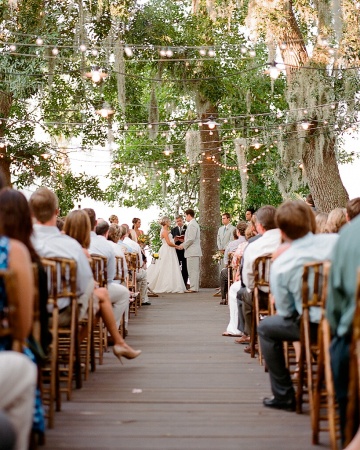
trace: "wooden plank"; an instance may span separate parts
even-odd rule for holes
[[[311,448],[311,434],[309,413],[299,414],[267,409],[262,406],[262,398],[271,395],[268,376],[259,362],[243,352],[244,346],[235,344],[233,338],[220,336],[227,326],[229,318],[227,306],[220,306],[212,295],[214,290],[201,290],[200,294],[162,294],[152,300],[152,306],[142,308],[138,316],[130,319],[128,343],[136,349],[140,348],[144,351],[140,357],[121,366],[111,352],[104,355],[104,365],[97,367],[81,390],[74,390],[72,401],[63,403],[63,411],[55,414],[55,429],[47,431],[45,449],[104,449],[141,450],[153,449],[166,450],[203,449],[212,450],[250,450],[287,449],[302,450]],[[328,436],[325,432],[321,436],[322,448],[329,448]]]

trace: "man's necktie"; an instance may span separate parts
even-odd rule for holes
[[[224,236],[226,233],[227,227],[225,225],[224,230]]]
[[[182,227],[177,227],[179,228],[179,232],[181,236],[182,231]]]

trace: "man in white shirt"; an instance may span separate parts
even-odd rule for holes
[[[256,228],[258,233],[263,236],[249,244],[243,254],[242,278],[242,282],[245,286],[240,289],[237,296],[239,300],[239,312],[240,330],[244,332],[245,336],[237,341],[249,342],[249,337],[251,333],[252,319],[253,294],[254,286],[254,261],[260,256],[267,254],[271,254],[278,248],[281,243],[281,235],[280,230],[276,227],[275,220],[276,208],[270,205],[265,205],[258,210],[255,215],[256,219]]]
[[[56,221],[58,213],[58,200],[55,194],[49,189],[42,187],[32,194],[29,203],[32,213],[37,221],[34,227],[34,233],[32,238],[32,242],[37,253],[42,257],[60,257],[74,259],[77,265],[77,272],[76,276],[79,311],[79,321],[87,316],[88,303],[94,289],[94,281],[92,272],[88,261],[79,243],[74,239],[60,232],[56,225]],[[59,322],[61,326],[68,326],[67,322],[70,318],[68,309],[71,301],[67,298],[58,300],[59,314]]]
[[[127,329],[129,304],[130,294],[127,288],[113,281],[116,273],[116,266],[115,253],[111,245],[107,240],[107,235],[109,227],[106,221],[101,222],[100,226],[104,226],[105,231],[103,235],[98,235],[94,232],[97,224],[95,211],[90,208],[83,209],[88,213],[90,220],[92,230],[90,234],[90,245],[89,250],[90,254],[99,254],[107,258],[107,273],[108,277],[107,282],[107,287],[112,305],[117,327],[119,327],[122,315],[125,313],[125,329]]]
[[[147,279],[146,265],[144,260],[142,251],[140,245],[129,237],[130,229],[127,224],[122,224],[126,232],[124,236],[121,232],[122,235],[118,243],[123,247],[127,247],[131,252],[135,252],[139,255],[140,267],[136,274],[136,278],[139,288],[142,301],[142,305],[147,306],[152,305],[148,298],[147,289],[148,284]]]

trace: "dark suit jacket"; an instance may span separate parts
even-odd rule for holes
[[[187,228],[187,226],[185,223],[182,228],[182,232],[180,234],[179,227],[177,226],[172,229],[171,228],[171,233],[174,238],[174,243],[177,245],[179,245],[183,244],[184,240],[180,241],[176,239],[176,237],[181,235],[184,236]],[[185,259],[184,256],[184,251],[186,250],[180,250],[176,249],[177,254],[179,261],[183,261]]]
[[[176,239],[176,237],[180,235],[184,236],[186,231],[187,226],[183,224],[182,231],[180,234],[179,227],[177,226],[171,229],[171,233],[174,238],[174,241],[176,245],[180,245],[184,242]]]

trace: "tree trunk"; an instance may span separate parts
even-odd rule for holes
[[[11,178],[10,169],[11,161],[6,147],[5,136],[5,131],[7,124],[7,120],[1,120],[0,123],[0,169],[2,172],[5,179],[7,185],[11,186]],[[13,97],[11,94],[1,91],[0,92],[0,117],[6,119],[9,117],[11,106],[13,101]]]
[[[219,133],[217,129],[210,130],[206,123],[211,114],[215,119],[217,115],[216,107],[211,106],[207,106],[206,111],[201,114],[201,119],[204,123],[201,129],[201,143],[203,155],[203,161],[200,167],[200,183],[199,204],[200,218],[199,223],[201,230],[201,245],[203,254],[200,275],[200,286],[204,288],[214,288],[219,286],[219,270],[218,265],[213,262],[212,256],[217,250],[217,242],[216,244],[217,231],[220,224],[220,166],[214,162],[219,162]]]
[[[303,163],[309,185],[317,210],[321,212],[328,212],[337,207],[345,207],[349,197],[346,190],[343,185],[339,172],[334,150],[335,138],[331,141],[323,152],[323,162],[320,164],[315,155],[314,142],[314,137],[303,154]]]
[[[313,78],[308,69],[302,69],[302,65],[309,65],[314,61],[318,66],[322,65],[325,69],[329,56],[325,56],[315,48],[311,59],[309,59],[302,33],[296,19],[292,5],[292,0],[283,0],[283,17],[278,23],[276,39],[281,50],[283,60],[286,65],[288,100],[290,111],[300,111],[308,107],[308,99],[304,93],[309,92],[315,98],[319,104],[331,103],[332,99],[331,92],[331,80]],[[310,124],[308,138],[308,143],[302,146],[302,152],[300,156],[305,170],[309,186],[317,208],[321,211],[328,212],[337,207],[344,207],[348,199],[348,194],[342,182],[338,168],[335,151],[335,136],[331,136],[331,131],[324,129],[316,134],[311,132],[318,127],[318,119],[315,112],[311,111],[312,117],[308,117]],[[317,94],[319,90],[319,83],[329,83],[326,96]],[[287,154],[290,159],[294,157],[294,151]],[[285,141],[285,146],[291,147],[293,143]],[[297,88],[298,83],[303,85],[301,89]],[[294,90],[302,94],[294,95]],[[330,137],[322,138],[328,133]],[[299,76],[305,70],[303,77]],[[281,46],[284,41],[286,46]]]

